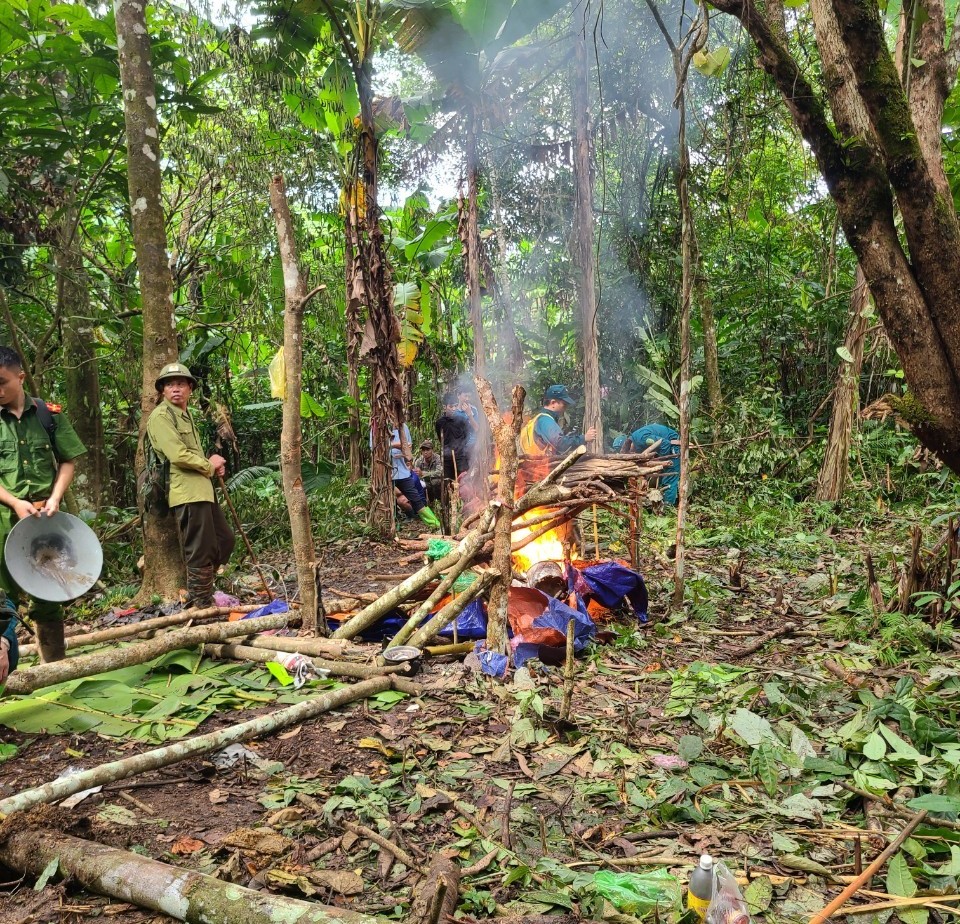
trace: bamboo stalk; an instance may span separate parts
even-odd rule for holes
[[[137,664],[145,663],[168,652],[284,627],[289,616],[285,613],[226,623],[217,623],[174,630],[152,639],[123,648],[112,648],[54,662],[42,664],[15,673],[7,679],[6,694],[23,695],[45,687]]]
[[[0,801],[0,813],[6,814],[31,808],[36,805],[60,800],[86,789],[126,779],[179,762],[194,756],[219,750],[233,743],[251,740],[312,718],[360,699],[383,692],[391,687],[390,677],[373,678],[333,691],[328,691],[298,704],[221,730],[178,742],[105,764],[29,789]]]
[[[244,644],[254,648],[269,649],[280,652],[298,653],[313,657],[322,657],[341,658],[348,654],[366,659],[369,653],[360,646],[352,645],[347,641],[320,638],[267,635],[261,634],[245,640]]]
[[[204,874],[176,867],[130,852],[29,824],[29,819],[23,819],[23,825],[5,825],[0,846],[0,861],[12,869],[38,877],[50,863],[57,861],[59,873],[88,890],[193,924],[362,924],[384,924],[381,919],[344,908],[304,901],[263,891],[259,892]]]
[[[885,863],[898,851],[905,840],[923,821],[927,815],[927,811],[921,811],[904,827],[900,833],[866,869],[842,890],[840,894],[810,918],[809,924],[822,924],[826,921],[855,893],[882,868]]]

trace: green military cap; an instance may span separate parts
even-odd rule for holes
[[[162,368],[155,382],[155,386],[157,390],[161,390],[163,381],[169,378],[180,377],[188,379],[194,385],[196,385],[196,379],[186,366],[178,362],[174,362],[166,365]]]

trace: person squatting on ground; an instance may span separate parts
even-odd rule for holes
[[[148,419],[146,433],[155,452],[170,465],[169,505],[178,525],[187,575],[187,607],[213,605],[214,585],[218,569],[228,561],[234,549],[236,539],[215,499],[212,477],[223,477],[226,470],[226,460],[218,454],[203,456],[198,429],[187,406],[197,382],[189,369],[181,363],[170,363],[163,367],[156,381],[158,404]]]
[[[432,503],[439,502],[441,497],[441,481],[443,472],[442,461],[439,455],[434,452],[432,440],[424,440],[420,446],[420,454],[414,459],[414,473],[418,476],[425,487],[428,502]]]
[[[25,374],[21,357],[11,348],[0,345],[0,551],[15,523],[29,516],[56,516],[65,493],[73,480],[76,459],[87,452],[60,406],[26,395],[24,389]],[[65,657],[63,610],[61,604],[30,598],[30,615],[36,627],[38,649],[43,662],[57,661]],[[0,564],[0,587],[5,595],[0,618],[16,616],[16,600],[22,592],[10,575],[5,560]],[[9,625],[0,647],[9,646],[0,659],[0,674],[4,673],[3,659],[8,673],[16,665],[16,639]]]
[[[636,429],[628,436],[618,436],[613,443],[613,451],[623,453],[640,452],[660,441],[655,454],[658,459],[668,458],[672,461],[659,475],[651,479],[651,484],[661,490],[664,502],[675,506],[678,500],[679,478],[680,474],[679,433],[672,428],[659,424],[650,424]]]
[[[596,437],[596,429],[592,426],[582,435],[578,433],[564,433],[559,422],[566,410],[575,403],[572,397],[564,385],[555,384],[548,387],[544,395],[542,408],[521,429],[519,440],[521,453],[528,458],[563,456]]]
[[[427,506],[426,496],[419,479],[411,470],[409,458],[404,454],[403,445],[410,446],[412,442],[409,429],[406,424],[403,424],[403,441],[398,427],[391,430],[391,457],[392,477],[395,493],[398,491],[409,502],[411,515],[416,515],[428,526],[433,529],[439,528],[440,523],[433,511]],[[373,450],[373,430],[370,432],[370,445]]]

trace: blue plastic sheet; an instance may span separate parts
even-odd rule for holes
[[[478,599],[468,605],[458,616],[455,621],[457,630],[457,636],[461,641],[466,641],[485,638],[487,633],[487,620],[486,609],[482,600]],[[436,634],[446,638],[454,637],[453,624],[451,624]]]
[[[596,626],[586,613],[572,608],[561,601],[540,592],[524,588],[523,593],[528,596],[535,596],[543,601],[543,612],[530,623],[531,629],[551,629],[558,633],[562,638],[566,637],[568,623],[572,619],[574,623],[574,649],[578,654],[596,634]],[[514,665],[519,667],[538,655],[540,640],[529,642],[525,640],[522,632],[515,636],[512,642]]]
[[[284,613],[289,611],[289,607],[286,601],[278,598],[250,613],[244,615],[242,619],[251,619],[269,615]]]
[[[495,652],[488,651],[485,647],[483,642],[478,641],[474,647],[474,651],[479,660],[481,670],[485,675],[499,678],[503,678],[506,674],[509,663],[509,659],[506,655]]]
[[[616,562],[602,562],[587,567],[579,571],[579,576],[590,594],[602,605],[608,608],[616,608],[625,598],[629,601],[639,621],[646,622],[648,611],[648,594],[642,575]],[[581,596],[584,592],[581,583],[575,580],[575,589]]]

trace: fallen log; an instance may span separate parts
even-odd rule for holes
[[[461,593],[436,614],[430,621],[420,628],[411,636],[409,644],[421,648],[435,635],[453,621],[467,605],[480,596],[499,576],[499,572],[494,569],[490,569],[486,572],[466,590]]]
[[[362,678],[381,676],[393,673],[406,673],[409,669],[407,664],[380,667],[375,665],[369,665],[311,657],[312,664],[318,669],[326,670],[330,675],[343,677]],[[281,653],[277,651],[238,644],[210,644],[203,649],[213,657],[220,659],[236,659],[261,663],[274,662]]]
[[[159,769],[195,756],[219,750],[231,744],[256,738],[299,723],[360,699],[383,692],[391,687],[390,677],[380,676],[332,691],[328,691],[297,704],[221,730],[181,741],[105,764],[29,789],[0,801],[0,813],[7,814],[28,809],[36,805],[60,800],[86,789],[130,778],[151,770]]]
[[[39,689],[68,681],[150,661],[163,654],[179,649],[280,628],[286,625],[288,615],[284,613],[247,620],[198,626],[174,630],[153,639],[122,648],[113,648],[35,666],[13,674],[7,679],[6,694],[23,695]]]
[[[262,634],[245,640],[244,644],[255,648],[272,649],[273,651],[299,653],[314,657],[323,657],[340,658],[350,655],[366,660],[369,654],[366,650],[345,640],[337,640],[326,638],[283,636]]]
[[[173,614],[87,632],[82,631],[66,637],[66,646],[68,650],[136,636],[144,633],[163,629],[188,622],[199,621],[219,616],[225,616],[233,612],[248,613],[260,608],[263,604],[230,607],[193,608]],[[37,655],[37,647],[34,643],[20,646],[20,656]]]
[[[792,623],[787,623],[780,627],[766,633],[758,638],[753,644],[730,651],[727,656],[731,660],[737,660],[754,654],[760,650],[771,641],[790,634],[796,630],[797,626]]]
[[[0,862],[19,872],[38,877],[52,862],[57,861],[59,874],[76,882],[88,890],[193,924],[382,924],[382,919],[346,909],[303,901],[267,892],[259,892],[200,873],[179,868],[130,852],[55,831],[56,819],[52,818],[43,827],[28,816],[9,819],[0,827]]]

